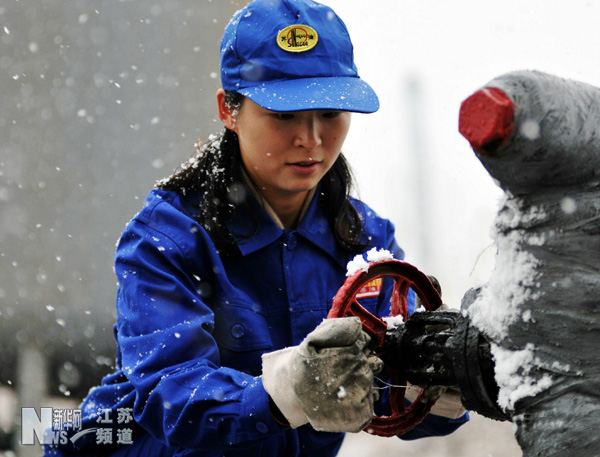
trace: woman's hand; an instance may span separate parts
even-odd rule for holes
[[[371,338],[363,331],[360,321],[357,317],[326,319],[297,346],[263,355],[263,385],[277,407],[294,428],[309,422],[317,430],[333,432],[358,432],[369,424],[373,416],[373,387],[374,373],[380,370],[382,363],[371,355],[367,346]]]

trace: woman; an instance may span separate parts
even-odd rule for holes
[[[237,13],[226,28],[221,45],[221,88],[217,93],[218,114],[226,130],[208,140],[192,160],[150,193],[140,213],[128,224],[117,246],[116,271],[119,281],[115,334],[118,345],[117,370],[90,393],[82,405],[83,429],[68,444],[47,449],[47,455],[177,456],[181,455],[334,456],[340,448],[344,432],[361,430],[372,418],[374,405],[372,385],[381,363],[367,351],[368,338],[355,318],[325,320],[334,295],[345,279],[347,261],[371,247],[387,249],[399,259],[404,254],[395,242],[392,223],[375,215],[368,206],[349,197],[351,174],[341,151],[354,112],[370,113],[378,109],[377,95],[358,77],[349,36],[343,22],[327,7],[308,0],[256,0]],[[408,438],[449,433],[463,422],[432,416]],[[363,304],[377,315],[389,315],[388,289],[373,291]]]

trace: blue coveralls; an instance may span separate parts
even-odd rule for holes
[[[326,317],[334,296],[346,277],[346,264],[352,258],[337,245],[318,191],[301,223],[293,230],[281,230],[252,197],[247,197],[259,219],[254,221],[243,207],[227,225],[238,242],[241,256],[220,256],[206,232],[194,219],[199,201],[192,195],[184,197],[172,192],[153,190],[147,198],[141,211],[127,226],[118,243],[115,266],[119,283],[115,332],[118,348],[116,371],[90,392],[82,405],[83,429],[99,428],[100,417],[126,408],[131,409],[136,422],[129,424],[133,444],[116,446],[119,424],[113,421],[113,445],[96,443],[96,434],[88,433],[62,449],[47,449],[47,455],[60,455],[69,448],[81,449],[74,455],[126,455],[279,456],[335,456],[342,442],[344,434],[317,432],[308,425],[295,429],[282,427],[271,416],[261,376],[261,354],[297,344]],[[403,252],[395,241],[393,225],[359,201],[352,200],[364,222],[364,240],[374,247],[388,249],[399,259],[403,259]],[[467,419],[451,420],[431,415],[405,438],[449,434]],[[380,294],[360,301],[369,311],[380,316],[389,315],[387,289]],[[242,236],[252,232],[253,228],[259,229],[250,237]]]

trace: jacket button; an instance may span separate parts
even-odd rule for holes
[[[295,249],[297,244],[297,240],[295,235],[294,234],[290,234],[287,239],[286,244],[287,249],[291,251]]]
[[[243,336],[245,332],[245,328],[241,325],[239,324],[235,324],[231,329],[231,333],[233,337],[238,339],[242,337]]]
[[[256,423],[256,429],[261,433],[267,433],[268,431],[268,427],[265,423],[261,422],[257,422],[259,423]]]

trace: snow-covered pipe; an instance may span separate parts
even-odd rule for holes
[[[507,74],[493,80],[463,102],[460,113],[459,130],[470,142],[482,164],[505,192],[495,223],[496,267],[487,284],[475,293],[467,293],[463,300],[463,312],[479,330],[492,341],[496,380],[500,388],[498,403],[516,424],[516,436],[525,456],[600,456],[600,89],[580,82],[566,80],[540,72],[524,71]]]

